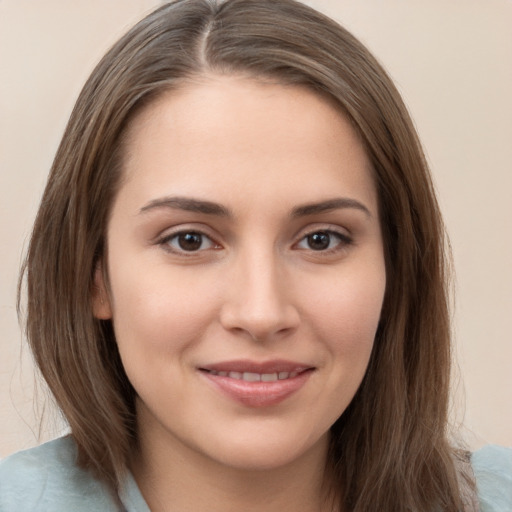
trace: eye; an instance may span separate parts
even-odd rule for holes
[[[297,248],[315,251],[332,251],[347,245],[351,243],[351,239],[347,236],[330,230],[320,230],[308,234],[301,239],[297,245]]]
[[[163,245],[171,251],[181,253],[186,252],[191,253],[214,248],[218,246],[213,240],[203,233],[195,231],[182,231],[168,236],[161,240],[159,244]]]

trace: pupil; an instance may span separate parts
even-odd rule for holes
[[[316,250],[323,250],[328,248],[330,241],[330,237],[328,233],[322,232],[318,232],[308,236],[308,243],[311,249]]]
[[[186,251],[192,251],[197,250],[201,247],[202,241],[201,235],[197,233],[188,233],[179,235],[178,241],[180,248]]]

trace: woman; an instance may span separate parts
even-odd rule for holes
[[[1,464],[1,510],[191,510],[452,511],[477,509],[475,483],[465,454],[452,448],[446,437],[450,353],[443,229],[428,170],[414,128],[398,93],[381,67],[362,45],[336,23],[291,0],[229,0],[225,2],[182,0],[160,7],[128,32],[97,66],[80,95],[59,148],[35,224],[25,268],[28,291],[27,334],[37,362],[71,428],[72,436],[12,457]]]

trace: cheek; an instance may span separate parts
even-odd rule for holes
[[[206,329],[216,309],[216,300],[208,286],[201,286],[201,280],[190,280],[187,273],[171,272],[167,266],[153,267],[148,266],[143,269],[132,268],[130,272],[119,269],[113,271],[112,280],[115,285],[111,291],[115,299],[113,306],[113,319],[116,336],[122,356],[134,355],[148,359],[156,353],[179,353],[185,347],[192,346],[202,332]]]
[[[385,287],[385,279],[383,271],[358,276],[354,274],[336,283],[332,282],[323,292],[311,297],[316,309],[312,312],[311,328],[317,340],[325,350],[323,364],[327,377],[326,386],[318,400],[325,400],[324,414],[326,419],[325,424],[332,425],[343,413],[354,397],[365,375],[373,348],[380,317]]]
[[[305,314],[309,316],[311,327],[327,347],[334,362],[341,362],[347,366],[354,365],[366,367],[367,362],[372,349],[377,328],[379,323],[385,288],[385,273],[383,267],[378,266],[359,272],[355,269],[351,272],[341,273],[334,279],[324,283],[322,287],[310,287],[305,308]]]

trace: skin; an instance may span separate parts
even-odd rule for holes
[[[123,364],[136,391],[140,446],[131,468],[151,510],[280,510],[328,510],[323,486],[330,427],[350,403],[366,371],[380,316],[386,280],[376,191],[365,151],[349,123],[331,102],[305,89],[230,76],[208,76],[166,94],[141,111],[129,127],[123,182],[115,200],[108,228],[107,290],[99,267],[96,276],[95,316],[112,319]],[[248,406],[220,392],[199,369],[206,365],[236,359],[263,362],[280,358],[303,363],[313,368],[303,387],[278,404],[260,407]],[[208,201],[221,206],[229,215],[191,211],[165,200],[171,197]],[[343,198],[339,206],[317,211],[302,206]],[[180,246],[186,233],[194,233],[196,244]]]

